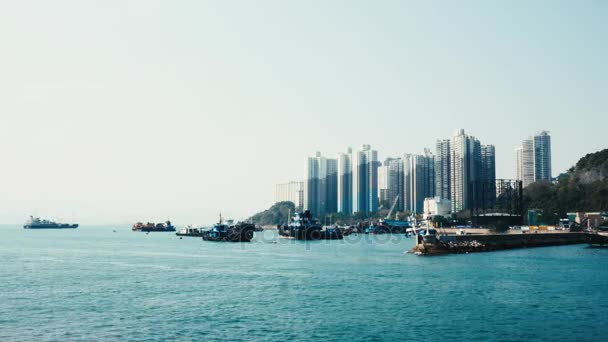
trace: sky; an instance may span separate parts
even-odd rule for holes
[[[275,184],[304,178],[306,157],[320,151],[329,158],[348,148],[370,143],[382,158],[433,149],[437,139],[449,138],[458,127],[496,148],[498,178],[515,178],[515,145],[541,129],[552,132],[553,174],[564,172],[585,154],[607,148],[608,98],[608,1],[316,1],[230,1],[85,1],[0,1],[0,223],[22,223],[30,214],[88,224],[120,224],[171,219],[178,225],[214,222],[219,212],[239,220],[273,204]]]

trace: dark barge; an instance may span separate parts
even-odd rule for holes
[[[220,222],[216,224],[215,223],[211,229],[201,231],[201,235],[204,241],[225,242],[250,242],[254,235],[256,229],[253,224],[243,223],[232,224],[232,220],[227,223],[223,223],[220,215]]]
[[[423,231],[416,236],[416,246],[409,252],[420,255],[434,255],[491,251],[520,248],[551,246],[578,244],[604,244],[608,243],[608,237],[593,233],[577,232],[558,232],[528,233],[461,235],[447,234],[439,235],[435,229],[430,229]]]

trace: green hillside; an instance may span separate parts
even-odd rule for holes
[[[258,225],[273,225],[284,224],[288,222],[289,213],[293,214],[295,210],[295,206],[294,203],[286,201],[288,202],[280,202],[275,204],[268,209],[258,213],[252,216],[252,222]]]
[[[567,212],[574,212],[578,211],[589,212],[608,211],[608,148],[598,152],[588,154],[582,158],[566,173],[559,176],[556,183],[542,182],[533,183],[524,189],[524,203],[527,208],[541,209],[543,213],[543,221],[549,223],[556,223],[559,218],[565,217]]]

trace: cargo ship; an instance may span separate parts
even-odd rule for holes
[[[250,242],[254,235],[255,227],[253,224],[239,222],[241,223],[233,224],[233,220],[228,220],[225,224],[223,221],[221,215],[219,223],[214,224],[212,228],[208,230],[204,230],[201,232],[203,240],[207,241],[222,242]]]
[[[36,217],[30,216],[30,219],[24,224],[23,228],[26,229],[73,229],[78,228],[79,224],[72,224],[58,223],[50,220],[42,219]]]
[[[137,222],[137,223],[133,225],[132,230],[134,231],[149,232],[173,232],[177,229],[172,225],[170,221],[166,221],[165,223],[157,223],[159,224],[151,223],[149,222],[145,224],[141,222]]]
[[[338,240],[343,239],[343,231],[337,228],[327,227],[323,229],[318,220],[314,219],[310,211],[307,210],[303,213],[296,213],[289,223],[289,224],[278,227],[279,236],[290,238],[297,240]]]

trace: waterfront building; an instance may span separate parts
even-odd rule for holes
[[[430,197],[434,197],[435,191],[435,165],[434,158],[430,150],[426,149],[423,155],[408,154],[404,155],[404,161],[404,209],[416,213],[423,213],[424,209],[424,199]]]
[[[439,195],[434,197],[426,198],[424,201],[424,219],[429,219],[435,216],[439,216],[448,217],[451,212],[451,201],[440,197]]]
[[[338,169],[337,174],[337,211],[341,213],[345,213],[349,214],[352,213],[352,197],[353,191],[352,174],[352,149],[348,147],[346,153],[338,153],[337,164]]]
[[[435,164],[434,168],[435,172],[435,194],[441,198],[446,199],[451,199],[451,186],[450,179],[451,175],[450,168],[451,170],[450,151],[450,139],[445,139],[443,140],[437,140],[435,158]]]
[[[304,209],[309,210],[318,217],[321,217],[327,213],[333,213],[337,211],[337,160],[323,157],[319,151],[314,157],[309,157],[307,161],[306,172],[306,177],[304,189]]]
[[[379,164],[377,151],[371,149],[371,145],[363,145],[360,151],[357,151],[353,156],[352,180],[353,184],[352,198],[353,212],[372,213],[378,211],[378,170]]]
[[[288,201],[294,203],[296,210],[301,210],[303,205],[304,182],[300,181],[290,181],[292,182],[277,184],[275,187],[275,203],[283,202]]]
[[[522,141],[521,145],[516,148],[516,159],[517,179],[522,181],[524,188],[534,182],[543,180],[546,181],[551,181],[552,177],[551,164],[551,137],[547,131],[542,131],[531,137]]]

